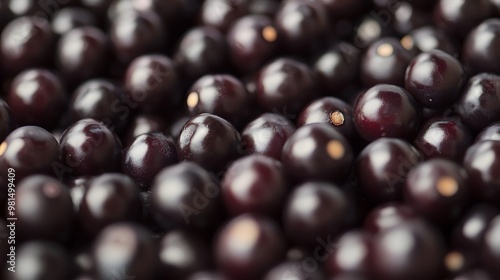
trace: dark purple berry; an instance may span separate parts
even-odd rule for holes
[[[424,162],[418,165],[409,172],[404,190],[404,201],[424,217],[438,225],[448,225],[455,221],[466,207],[469,200],[470,190],[467,172],[461,167],[455,163],[444,159],[435,159]]]
[[[247,124],[247,125],[243,130],[241,135],[243,148],[246,154],[260,154],[280,160],[281,158],[282,150],[285,143],[295,130],[293,123],[283,116],[278,114],[265,113],[254,120]]]
[[[90,235],[94,235],[107,226],[117,222],[126,221],[137,221],[141,214],[141,204],[138,187],[131,178],[125,175],[116,173],[109,173],[96,177],[89,181],[79,207],[78,215],[81,227]]]
[[[184,160],[193,161],[210,171],[220,171],[226,168],[228,163],[236,159],[242,155],[241,146],[241,137],[237,130],[227,121],[217,116],[208,113],[204,113],[194,117],[185,124],[178,138],[178,144],[180,159]]]
[[[12,83],[6,100],[13,114],[15,121],[20,125],[37,125],[49,129],[55,127],[63,113],[67,98],[65,91],[60,79],[48,70],[36,69],[32,69],[23,72],[16,76]]]
[[[271,216],[275,216],[279,213],[285,197],[288,187],[284,171],[282,165],[279,161],[264,156],[256,155],[253,155],[236,160],[228,169],[221,184],[223,198],[227,209],[234,216],[244,213],[251,213]]]
[[[348,208],[348,200],[338,187],[328,183],[308,182],[299,186],[292,192],[288,198],[284,209],[283,218],[283,223],[286,236],[296,245],[310,247],[314,248],[317,244],[317,238],[328,239],[337,234],[346,227]]]
[[[421,114],[421,110],[408,92],[402,88],[397,86],[385,84],[381,84],[368,89],[359,96],[354,107],[354,124],[358,133],[364,140],[371,141],[383,137],[391,137],[405,139],[411,139],[416,133],[420,124]]]
[[[122,172],[128,175],[142,188],[148,189],[157,173],[165,167],[175,164],[177,161],[177,152],[175,142],[170,138],[160,133],[148,133],[137,136],[130,145],[124,150],[122,158]]]
[[[384,202],[396,201],[402,199],[402,191],[408,172],[422,160],[420,153],[410,144],[402,140],[390,138],[381,138],[371,143],[365,147],[358,157],[356,165],[356,173],[363,197],[370,202],[378,204]]]
[[[57,175],[56,167],[60,165],[61,155],[58,142],[51,133],[42,128],[35,126],[23,126],[10,133],[0,145],[0,173],[3,178],[7,179],[9,167],[15,170],[16,179],[19,180],[30,175],[37,174]]]
[[[211,174],[201,167],[194,163],[190,162],[182,162],[175,165],[164,168],[155,178],[151,187],[152,193],[152,202],[153,214],[158,224],[165,229],[180,228],[185,228],[187,227],[202,230],[212,227],[217,224],[220,218],[220,210],[219,187],[215,182]]]
[[[16,184],[16,199],[15,216],[18,220],[16,224],[16,230],[18,237],[25,240],[36,239],[41,239],[57,241],[68,241],[72,234],[75,220],[75,213],[70,195],[67,187],[51,177],[40,175],[35,175],[27,177]]]
[[[461,92],[465,79],[465,74],[461,64],[456,58],[440,50],[433,50],[421,54],[414,58],[410,63],[406,71],[405,84],[405,88],[413,97],[413,98],[423,106],[429,108],[440,108],[450,106],[457,98]]]
[[[141,226],[128,223],[116,223],[107,227],[100,232],[93,245],[92,254],[93,269],[92,273],[93,279],[111,279],[116,278],[116,274],[120,277],[135,277],[142,280],[150,280],[155,279],[155,275],[158,262],[157,249],[157,245],[153,240],[150,232]]]
[[[422,125],[414,141],[415,146],[427,159],[432,158],[444,158],[456,161],[457,162],[461,162],[468,147],[472,144],[473,138],[472,133],[459,118],[433,118]]]
[[[295,118],[302,108],[317,95],[316,90],[316,85],[313,73],[307,65],[301,62],[287,58],[280,58],[268,64],[261,70],[257,80],[257,87],[256,96],[259,106],[268,111],[275,113],[286,115],[290,114]]]
[[[298,182],[311,180],[335,182],[340,182],[347,176],[354,159],[352,148],[346,138],[329,125],[321,123],[322,124],[312,124],[304,126],[296,130],[290,137],[283,148],[281,160],[289,177]]]
[[[93,119],[86,118],[78,121],[66,129],[61,138],[60,142],[62,154],[62,160],[64,164],[61,171],[65,173],[67,172],[74,176],[89,175],[98,175],[107,172],[111,172],[119,170],[120,158],[122,148],[119,140],[113,132],[108,129],[105,125]]]
[[[219,267],[226,276],[230,279],[240,279],[244,280],[259,279],[263,274],[283,257],[285,252],[285,242],[281,232],[277,224],[272,220],[251,215],[247,214],[236,217],[228,222],[221,230],[215,241],[214,249],[215,259]]]

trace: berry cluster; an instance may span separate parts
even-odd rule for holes
[[[5,0],[0,2],[0,279],[11,280],[493,280],[500,278],[500,0]],[[15,272],[9,269],[12,229],[8,224],[15,217]]]

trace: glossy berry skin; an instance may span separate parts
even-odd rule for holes
[[[475,187],[471,189],[477,200],[485,202],[497,203],[500,202],[500,192],[498,185],[500,182],[500,142],[494,141],[481,141],[469,147],[464,158],[463,165],[469,175],[471,185]]]
[[[421,114],[421,110],[408,92],[402,88],[394,85],[381,84],[368,89],[359,96],[354,107],[354,124],[357,131],[362,138],[367,141],[371,141],[383,137],[391,137],[405,139],[409,139],[415,135],[420,124]]]
[[[259,71],[255,72],[242,78],[242,82],[244,83],[245,87],[249,93],[253,96],[257,95],[256,94],[257,86],[257,80],[259,76]]]
[[[53,175],[55,170],[52,168],[61,160],[61,153],[59,149],[59,144],[52,134],[42,128],[34,126],[23,126],[10,133],[1,145],[0,165],[2,178],[7,178],[8,169],[11,168],[15,169],[16,181],[33,174],[42,174]]]
[[[47,70],[37,69],[31,69],[23,72],[16,76],[12,83],[8,94],[6,100],[13,114],[14,118],[19,125],[37,125],[49,129],[54,127],[57,123],[63,112],[67,97],[60,79],[55,75]]]
[[[181,39],[178,47],[173,57],[181,75],[188,78],[190,80],[195,80],[207,74],[222,71],[225,67],[227,60],[227,48],[224,35],[217,28],[206,26],[195,27],[187,31]]]
[[[248,73],[262,66],[275,54],[277,49],[280,45],[280,37],[272,20],[266,16],[260,15],[252,15],[243,17],[236,21],[229,31],[226,38],[229,51],[229,56],[232,62],[241,72]]]
[[[500,215],[497,215],[490,223],[488,228],[484,236],[484,245],[482,255],[482,262],[486,269],[490,272],[492,276],[496,277],[500,276],[500,270],[498,266],[498,262],[500,261],[500,247],[498,243],[498,237],[500,234]]]
[[[62,154],[62,159],[68,172],[73,176],[90,175],[98,175],[107,172],[117,171],[119,168],[121,149],[121,144],[117,137],[103,124],[93,119],[86,118],[78,121],[66,129],[61,138],[60,143]]]
[[[111,22],[118,18],[121,15],[128,12],[133,11],[140,10],[140,7],[134,7],[134,1],[122,0],[115,1],[113,0],[97,0],[100,1],[111,1],[106,5],[108,6],[105,12],[106,14],[106,21]],[[94,1],[92,0],[82,0],[85,1]],[[156,11],[154,10],[157,16],[158,15]]]
[[[457,101],[454,106],[454,111],[461,117],[465,124],[475,132],[478,132],[492,123],[500,120],[500,112],[496,109],[500,104],[500,76],[486,73],[482,73],[470,78],[464,89],[462,96]]]
[[[159,268],[159,276],[164,275],[168,275],[173,278],[178,279],[187,279],[188,276],[200,271],[210,268],[212,261],[208,244],[199,236],[192,232],[184,230],[175,230],[169,232],[161,238],[159,251],[158,253],[160,261]],[[179,254],[184,257],[179,259]]]
[[[53,15],[54,11],[52,11],[53,7],[52,4],[45,6],[46,3],[41,4],[34,0],[7,0],[3,1],[8,7],[11,13],[12,14],[17,17],[24,16],[33,16],[39,18],[47,18]],[[68,0],[63,4],[68,5],[75,5],[75,0]],[[44,13],[42,14],[39,12],[44,8]],[[46,15],[45,12],[50,13],[50,15]],[[49,11],[45,11],[46,8]]]
[[[242,143],[243,149],[246,154],[256,154],[263,155],[280,160],[281,158],[282,150],[285,143],[295,130],[293,123],[283,116],[278,114],[268,113],[264,113],[246,125],[241,134],[242,138]]]
[[[358,157],[356,165],[356,174],[358,178],[358,182],[364,198],[373,203],[379,203],[401,200],[402,191],[408,172],[422,160],[420,153],[410,144],[402,140],[391,138],[381,138],[371,143],[365,147]]]
[[[56,129],[58,130],[51,131],[51,132],[55,139],[59,142],[62,134],[64,132],[60,129]]]
[[[22,273],[18,273],[16,268],[16,274],[6,270],[5,268],[2,272],[6,279],[15,280],[38,279],[66,280],[71,278],[74,273],[70,254],[59,244],[51,242],[37,241],[31,241],[33,242],[28,242],[19,247],[16,246],[16,264],[21,265],[24,267],[29,266],[37,269],[27,269]]]
[[[391,25],[383,27],[383,23],[379,21],[371,16],[367,15],[361,17],[357,23],[358,28],[353,31],[352,26],[346,27],[348,28],[346,32],[349,36],[352,32],[353,40],[356,45],[365,49],[371,44],[380,39],[386,37],[395,35],[395,31],[393,29]],[[359,54],[360,50],[356,48],[353,49],[355,54]]]
[[[288,58],[279,58],[265,66],[261,71],[257,80],[257,88],[256,95],[257,101],[260,107],[268,111],[277,112],[285,115],[290,114],[298,114],[304,105],[313,99],[317,93],[315,90],[315,80],[311,69],[304,63]]]
[[[405,204],[398,202],[392,202],[388,203],[385,203],[378,206],[371,210],[369,214],[366,217],[364,222],[363,229],[374,235],[378,234],[378,233],[398,225],[416,221],[421,220],[421,218],[414,209]]]
[[[283,45],[290,52],[296,54],[304,54],[308,55],[324,46],[326,42],[327,34],[329,28],[328,23],[328,16],[323,4],[319,2],[303,1],[285,1],[277,12],[275,18],[275,22],[280,35],[282,39]]]
[[[463,38],[467,33],[484,20],[493,14],[493,7],[489,0],[467,0],[463,1],[459,0],[441,0],[434,6],[434,22],[437,27],[459,38]]]
[[[281,160],[289,177],[295,181],[301,182],[311,180],[340,182],[346,177],[354,159],[352,148],[346,138],[328,124],[310,124],[297,129],[290,137],[283,148]]]
[[[97,15],[101,18],[103,18],[111,3],[115,1],[111,0],[80,0],[82,6]]]
[[[127,276],[134,275],[137,279],[152,280],[156,271],[158,260],[156,255],[157,251],[157,246],[153,240],[149,231],[141,226],[129,223],[116,223],[107,227],[101,231],[95,240],[92,250],[92,260],[94,264],[91,275],[96,279],[112,279],[117,273],[122,273]],[[119,252],[119,254],[114,254],[109,252]]]
[[[227,31],[236,20],[248,13],[248,1],[244,1],[220,0],[210,0],[204,2],[200,9],[200,21],[202,25],[214,27],[226,33]]]
[[[336,242],[337,246],[329,252],[328,250],[327,259],[324,266],[329,276],[334,276],[344,274],[352,274],[369,275],[369,270],[370,270],[368,257],[371,249],[372,236],[365,232],[353,230],[355,231],[349,231],[342,235]]]
[[[260,214],[268,216],[276,216],[279,212],[284,200],[288,187],[287,182],[282,164],[278,161],[261,155],[250,155],[234,162],[228,169],[221,184],[222,193],[225,205],[229,212],[234,216],[245,213],[249,213]]]
[[[56,54],[56,59],[57,69],[70,85],[75,85],[94,77],[101,76],[106,73],[109,54],[109,43],[105,33],[95,27],[88,26],[74,29],[68,32],[62,36],[58,43]]]
[[[490,125],[481,131],[477,136],[475,140],[476,144],[478,142],[489,140],[498,141],[500,141],[500,123],[497,122]]]
[[[81,202],[87,188],[88,188],[89,182],[95,177],[89,176],[81,176],[83,177],[79,177],[68,179],[70,180],[65,180],[65,184],[68,186],[70,194],[73,204],[75,211],[79,211],[80,206]]]
[[[219,208],[220,210],[219,193],[219,187],[215,182],[210,173],[198,165],[192,162],[182,162],[177,164],[163,169],[155,178],[151,187],[152,195],[152,202],[153,213],[158,224],[165,229],[190,227],[198,230],[213,227],[217,222],[220,217]]]
[[[160,117],[156,115],[148,114],[139,114],[134,117],[128,125],[128,128],[123,138],[123,142],[125,146],[129,145],[133,142],[136,137],[142,134],[154,132],[158,132],[162,133],[167,130],[168,126],[164,118]]]
[[[89,10],[75,7],[68,7],[62,9],[55,14],[51,22],[53,32],[58,35],[62,35],[74,29],[85,26],[99,26],[99,21],[95,14],[91,13]]]
[[[283,257],[285,252],[285,242],[277,224],[272,220],[247,214],[236,217],[222,228],[215,241],[214,249],[215,259],[218,266],[229,279],[240,279],[244,280],[257,279]]]
[[[396,280],[403,279],[413,280],[424,279],[438,279],[444,254],[444,249],[439,236],[433,228],[422,222],[411,222],[413,223],[401,224],[383,231],[376,235],[373,241],[372,261],[373,263],[374,279]]]
[[[345,137],[348,139],[353,139],[357,137],[353,119],[353,110],[351,106],[342,100],[334,97],[325,97],[315,100],[305,107],[297,119],[297,126],[301,127],[308,124],[317,123],[326,123],[333,127]]]
[[[124,64],[128,63],[137,57],[148,53],[152,53],[160,51],[165,47],[167,34],[164,29],[162,19],[153,11],[137,11],[131,10],[120,14],[112,21],[109,34],[113,51],[120,62]]]
[[[412,53],[403,47],[397,39],[393,38],[381,38],[370,45],[362,57],[361,62],[360,74],[363,84],[368,87],[377,85],[378,84],[390,84],[398,86],[404,86],[405,71],[412,58]]]
[[[93,79],[85,82],[75,89],[70,102],[68,110],[68,116],[71,123],[87,118],[91,118],[102,122],[111,129],[121,129],[125,124],[130,114],[130,109],[120,101],[120,97],[123,95],[123,91],[114,83],[108,80],[100,79]]]
[[[404,34],[409,32],[415,29],[423,26],[427,26],[432,24],[432,15],[425,10],[418,8],[413,5],[407,2],[401,2],[394,10],[394,20],[392,24],[395,30],[400,34]]]
[[[22,240],[39,239],[58,241],[67,241],[71,237],[74,226],[75,214],[71,198],[67,187],[55,179],[44,175],[34,175],[25,178],[16,184],[16,207],[15,216],[18,220],[16,227],[17,236]]]
[[[425,162],[418,165],[410,171],[407,177],[404,192],[404,201],[416,210],[421,215],[431,221],[439,225],[451,224],[461,213],[468,203],[470,191],[467,172],[456,163],[442,159],[434,159]]]
[[[456,224],[453,229],[450,241],[453,247],[462,252],[473,259],[476,264],[479,262],[481,249],[483,248],[483,244],[484,236],[490,223],[499,213],[498,209],[497,209],[491,205],[485,204],[478,204],[469,209],[461,219]]]
[[[499,60],[500,56],[498,49],[500,46],[500,41],[498,37],[500,34],[500,19],[487,19],[470,32],[464,42],[462,58],[465,64],[470,70],[473,73],[489,72],[492,73],[500,74],[500,66],[493,62]],[[487,40],[481,38],[492,38]]]
[[[431,26],[425,26],[413,30],[407,35],[401,38],[401,44],[404,48],[414,52],[426,52],[437,49],[445,52],[457,58],[459,52],[457,42],[455,42],[453,38],[441,30]]]
[[[50,23],[45,20],[34,17],[20,17],[7,24],[2,33],[0,46],[1,54],[1,59],[4,66],[3,70],[10,74],[16,74],[28,68],[41,66],[47,64],[52,57],[55,37],[50,27]]]
[[[177,161],[177,152],[175,142],[171,138],[159,133],[148,133],[137,136],[130,145],[124,150],[122,160],[122,172],[130,176],[142,189],[148,189],[157,173],[165,167],[175,164]]]
[[[30,0],[24,0],[18,1],[12,0],[2,1],[2,5],[6,7],[11,15],[11,16],[15,16],[17,17],[31,14],[35,11],[36,7],[36,1]],[[21,5],[17,4],[16,6],[16,2],[20,3]]]
[[[96,234],[108,225],[118,222],[125,221],[134,221],[138,220],[141,214],[141,204],[138,187],[131,178],[125,175],[116,173],[108,173],[103,175],[96,177],[89,182],[79,208],[78,215],[81,227],[90,235]]]
[[[193,84],[189,91],[186,102],[189,112],[193,115],[204,113],[208,113],[216,115],[228,121],[237,127],[239,127],[245,123],[248,117],[252,98],[243,85],[238,79],[231,75],[225,74],[218,74],[216,75],[207,75],[202,77]]]
[[[438,50],[433,50],[421,54],[415,57],[410,63],[406,71],[405,84],[405,89],[412,95],[415,100],[423,106],[429,108],[440,108],[450,106],[459,95],[462,88],[465,82],[465,74],[460,61],[445,52]]]
[[[297,261],[286,261],[288,262],[283,262],[277,265],[273,268],[267,272],[263,279],[264,280],[280,280],[284,279],[289,278],[293,275],[295,280],[325,280],[326,278],[325,274],[319,269],[306,271],[302,266],[304,263]]]
[[[357,50],[354,46],[346,42],[340,42],[332,47],[321,55],[314,63],[313,70],[323,90],[325,90],[328,95],[336,96],[345,88],[356,81],[359,73],[360,57],[355,50]]]
[[[451,118],[435,118],[430,120],[423,124],[414,141],[414,145],[422,154],[426,159],[435,158],[446,158],[457,162],[461,162],[467,149],[473,142],[472,133],[459,118],[453,117]]]
[[[171,59],[162,55],[145,55],[135,59],[128,67],[125,76],[125,89],[126,95],[130,103],[130,107],[134,108],[139,107],[144,113],[164,113],[166,108],[171,108],[177,106],[181,98],[179,90],[179,83],[177,74]]]
[[[228,163],[238,158],[241,154],[241,137],[237,130],[227,121],[217,116],[207,113],[203,113],[192,118],[185,124],[179,136],[178,141],[179,155],[181,159],[195,162],[206,169],[212,171],[220,171],[226,168]]]
[[[496,0],[490,0],[490,1],[493,5],[496,11],[496,12],[493,14],[498,15],[500,14],[500,1]]]
[[[347,199],[340,189],[336,186],[328,183],[314,182],[307,182],[296,187],[287,199],[283,212],[283,224],[286,236],[296,245],[314,248],[317,244],[317,237],[330,239],[329,235],[334,236],[346,227],[346,218],[349,208]]]
[[[14,121],[12,113],[9,106],[8,105],[3,99],[0,99],[0,140],[3,141],[8,135],[11,131],[15,129],[16,125]]]

